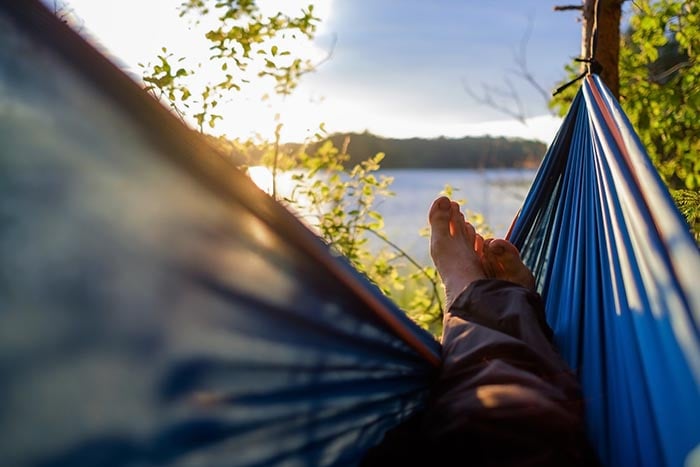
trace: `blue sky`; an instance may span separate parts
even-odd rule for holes
[[[577,55],[580,47],[580,25],[576,20],[576,13],[555,13],[552,7],[561,2],[541,0],[456,1],[444,0],[430,2],[410,0],[337,1],[318,42],[329,43],[329,36],[335,35],[337,39],[334,55],[310,81],[331,93],[349,93],[356,99],[379,112],[396,113],[426,120],[471,124],[503,120],[507,115],[475,102],[463,89],[464,80],[477,92],[483,83],[505,87],[504,78],[508,77],[517,88],[530,117],[546,115],[547,110],[540,94],[510,71],[516,67],[513,57],[518,54],[522,39],[531,26],[531,33],[526,54],[530,70],[544,87],[551,88],[563,75],[563,65],[572,57]]]
[[[304,77],[293,97],[260,103],[258,89],[235,97],[227,108],[230,112],[216,130],[231,136],[250,136],[254,131],[268,138],[274,126],[274,113],[280,113],[285,127],[285,139],[298,140],[314,132],[323,121],[329,131],[370,131],[389,137],[434,136],[456,137],[483,134],[529,137],[549,141],[556,130],[558,119],[549,116],[542,97],[512,71],[524,34],[532,27],[526,55],[530,69],[539,82],[549,90],[563,75],[563,65],[580,52],[580,28],[576,12],[553,12],[553,6],[562,2],[546,0],[421,0],[317,0],[317,6],[323,21],[314,45],[321,54],[335,41],[331,59],[321,65],[315,73]],[[174,8],[180,2],[172,0],[123,1],[66,0],[83,21],[84,29],[102,43],[130,73],[138,74],[136,63],[152,60],[161,46],[166,45],[177,55],[196,56],[191,26],[179,18]],[[530,120],[527,126],[487,106],[478,104],[464,90],[463,81],[478,91],[483,83],[504,87],[505,76],[516,86]],[[267,0],[273,8],[283,3]]]

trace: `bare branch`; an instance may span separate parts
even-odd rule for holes
[[[550,97],[549,93],[543,86],[538,83],[528,66],[527,59],[527,51],[534,24],[535,23],[531,15],[528,19],[527,28],[521,40],[518,54],[514,54],[513,58],[517,66],[516,75],[523,79],[533,87],[543,98],[546,106],[548,104]]]
[[[524,107],[518,94],[511,82],[507,78],[503,78],[508,89],[500,88],[482,83],[483,92],[480,94],[476,93],[469,85],[465,79],[462,80],[463,87],[466,93],[470,95],[477,103],[491,107],[515,119],[526,125],[525,118]],[[494,99],[494,94],[503,98],[498,100]]]
[[[565,5],[561,6],[554,6],[553,10],[556,11],[580,10],[583,10],[583,6],[581,5]]]
[[[519,93],[511,80],[504,76],[505,88],[482,83],[482,93],[475,92],[463,78],[462,80],[463,88],[477,103],[488,106],[517,120],[521,123],[526,125],[527,112]],[[534,23],[533,18],[529,17],[526,30],[521,40],[519,47],[512,57],[517,67],[513,69],[508,69],[509,73],[526,82],[536,90],[542,97],[547,109],[550,98],[549,92],[538,82],[529,68],[527,61],[527,50]]]
[[[418,271],[421,275],[425,276],[432,286],[432,293],[433,293],[428,309],[437,301],[438,306],[441,313],[443,312],[443,306],[438,288],[437,281],[426,272],[426,268],[422,266],[416,261],[404,250],[396,244],[388,239],[385,234],[364,226],[360,226],[360,227],[376,236],[378,238],[386,243],[397,252],[400,257],[403,257],[409,261]]]
[[[641,11],[642,9],[640,5],[633,0],[628,0],[626,1],[631,1],[631,2],[637,9]],[[623,4],[624,2],[625,1],[627,0],[623,0]]]
[[[654,74],[650,72],[650,80],[657,84],[661,84],[665,83],[668,78],[672,75],[679,70],[683,68],[692,66],[692,63],[688,61],[682,61],[684,62],[677,63],[670,68],[659,73]]]
[[[333,38],[329,49],[325,57],[315,64],[313,66],[314,69],[316,69],[331,59],[333,55],[337,42],[337,34],[333,34]]]
[[[78,17],[73,7],[72,7],[64,1],[53,0],[52,6],[54,15],[62,22],[69,25],[75,31],[82,34],[85,25],[83,19]]]

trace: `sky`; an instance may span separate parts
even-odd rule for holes
[[[212,133],[244,138],[257,134],[268,139],[273,134],[277,113],[283,125],[283,141],[299,141],[317,132],[320,123],[324,123],[326,131],[368,131],[386,137],[456,137],[486,135],[531,138],[550,143],[561,121],[549,113],[543,97],[516,72],[516,57],[525,57],[530,71],[540,85],[549,90],[564,77],[563,66],[580,52],[580,25],[577,12],[554,12],[553,7],[562,1],[532,0],[316,0],[315,9],[321,20],[315,40],[299,51],[320,64],[315,72],[304,76],[293,95],[283,98],[274,96],[263,102],[259,99],[269,88],[269,84],[259,79],[217,108],[224,117]],[[176,57],[188,57],[186,63],[196,71],[207,65],[208,50],[200,29],[186,18],[180,18],[176,8],[180,0],[64,0],[78,18],[81,31],[99,43],[99,47],[136,79],[141,75],[138,63],[154,62],[163,45]],[[465,85],[480,96],[484,84],[504,89],[508,80],[516,90],[527,118],[525,125],[505,113],[477,101],[465,89]],[[259,0],[267,8],[300,8],[307,3],[296,0]],[[529,37],[524,56],[520,51],[526,33]],[[512,110],[516,106],[510,99],[499,102]],[[44,0],[52,7],[54,0]]]

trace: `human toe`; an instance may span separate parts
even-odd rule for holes
[[[507,269],[523,266],[518,249],[511,243],[503,239],[494,239],[488,244],[488,249],[492,256],[496,257],[501,264]]]
[[[441,235],[449,235],[449,227],[451,202],[448,198],[443,196],[436,199],[431,206],[429,213],[429,220],[432,232]]]
[[[531,289],[535,289],[535,280],[531,272],[522,261],[518,249],[511,243],[502,239],[495,239],[487,244],[485,256],[487,265],[486,270],[490,277],[514,282]]]

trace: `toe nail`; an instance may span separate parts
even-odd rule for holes
[[[438,203],[438,207],[442,210],[446,210],[450,209],[451,203],[447,198],[441,198]]]
[[[505,251],[505,249],[503,246],[497,245],[492,247],[491,246],[491,250],[494,254],[498,255],[502,255]]]

